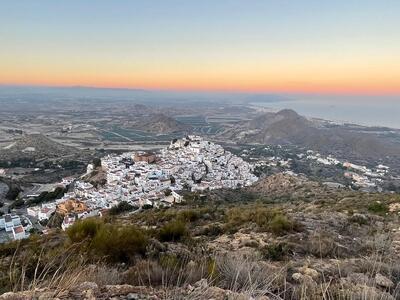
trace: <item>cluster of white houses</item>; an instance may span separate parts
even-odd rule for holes
[[[200,191],[223,188],[234,188],[251,185],[259,179],[252,173],[254,167],[226,150],[221,146],[205,140],[197,136],[188,136],[182,139],[172,141],[170,145],[157,153],[131,152],[118,155],[108,155],[101,160],[101,166],[106,176],[106,183],[98,188],[89,183],[81,180],[75,181],[73,191],[65,194],[62,198],[57,200],[53,203],[48,203],[27,209],[29,214],[41,220],[47,219],[54,211],[61,211],[65,216],[62,228],[64,229],[71,225],[76,219],[99,215],[106,210],[124,201],[138,208],[145,206],[154,207],[170,206],[183,200],[180,190]],[[89,164],[88,173],[93,172],[93,165]]]
[[[312,150],[306,150],[305,152],[296,154],[299,159],[306,159],[310,161],[313,161],[321,165],[328,166],[340,166],[343,170],[343,176],[350,179],[353,185],[362,189],[369,190],[381,190],[380,184],[383,184],[385,178],[389,177],[389,167],[381,164],[378,165],[373,168],[355,164],[347,161],[342,161],[331,155],[324,156],[317,152]],[[251,157],[251,152],[256,148],[248,149],[243,150],[241,156],[243,157],[247,157],[251,160],[257,161],[253,164],[256,166],[261,166],[275,167],[277,166],[288,169],[284,172],[291,174],[296,175],[291,169],[293,160],[292,158],[284,158],[277,156],[273,156],[263,157],[262,159]],[[272,149],[268,147],[263,148],[268,151]]]
[[[1,217],[0,218],[0,230],[5,230],[5,232],[11,235],[14,240],[19,240],[25,238],[29,236],[29,232],[32,228],[32,224],[28,218],[22,217],[17,215],[11,214],[7,214]]]

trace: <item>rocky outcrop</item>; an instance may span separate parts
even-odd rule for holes
[[[225,300],[246,300],[250,299],[259,300],[268,300],[268,296],[251,297],[244,293],[239,293],[209,285],[206,279],[202,279],[194,284],[182,287],[170,288],[154,288],[141,286],[123,285],[107,285],[103,287],[99,287],[96,283],[90,282],[84,282],[77,286],[65,291],[53,291],[45,289],[37,289],[32,291],[16,292],[12,292],[6,293],[0,296],[0,300],[21,300],[36,299],[40,300],[51,299],[83,299],[87,300],[104,299],[111,299],[115,300],[119,299],[130,300],[147,300],[151,299],[155,300],[162,299],[196,299],[200,300],[204,299]]]
[[[294,176],[287,174],[283,173],[279,173],[267,177],[258,181],[258,182],[248,188],[251,192],[262,195],[266,195],[274,197],[289,195],[293,198],[299,195],[305,196],[307,193],[312,190],[315,191],[319,186],[319,184],[315,182],[310,181],[300,176]]]

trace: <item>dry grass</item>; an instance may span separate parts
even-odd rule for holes
[[[108,284],[117,284],[121,282],[120,270],[110,267],[101,263],[88,265],[85,258],[76,256],[77,245],[75,244],[65,249],[65,252],[52,256],[50,260],[47,256],[46,258],[45,246],[43,246],[34,266],[31,259],[25,253],[19,253],[20,249],[17,247],[10,264],[9,271],[9,279],[11,286],[11,290],[15,292],[22,291],[31,291],[34,296],[36,290],[45,289],[51,291],[52,297],[56,297],[61,294],[72,289],[81,283],[88,281],[95,282],[100,286]]]
[[[249,297],[272,296],[279,298],[279,294],[286,288],[284,286],[286,274],[286,267],[277,268],[267,264],[241,257],[228,255],[223,257],[217,257],[215,260],[215,273],[212,278],[212,283],[218,287],[238,293],[241,293]]]

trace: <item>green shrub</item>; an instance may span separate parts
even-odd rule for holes
[[[24,206],[25,205],[25,201],[21,199],[18,199],[14,201],[9,207],[11,209],[20,208]]]
[[[148,237],[142,230],[134,226],[117,226],[108,224],[101,227],[92,240],[90,247],[94,254],[103,257],[112,262],[131,262],[136,255],[144,255],[145,253],[148,242]]]
[[[13,255],[17,250],[19,245],[20,241],[9,241],[11,242],[1,243],[0,246],[0,257],[4,257]]]
[[[217,236],[223,233],[223,231],[220,225],[216,224],[211,224],[209,225],[204,227],[202,231],[201,230],[201,235],[210,236],[210,237],[215,236]]]
[[[86,239],[90,239],[94,237],[100,229],[100,228],[104,226],[103,222],[99,219],[91,218],[87,218],[89,219],[80,220],[74,223],[71,227],[67,229],[67,234],[70,240],[74,243],[80,242]]]
[[[95,169],[101,166],[101,159],[99,158],[94,158],[92,162],[93,166],[94,170]]]
[[[166,242],[169,241],[179,241],[183,238],[188,235],[188,231],[186,227],[186,223],[180,220],[176,220],[170,222],[166,224],[160,229],[159,233],[159,237],[160,241]]]
[[[281,214],[278,214],[274,216],[269,225],[269,230],[278,235],[281,235],[294,230],[295,228],[295,223],[291,220],[290,220],[285,216]]]
[[[131,205],[127,202],[126,201],[122,201],[117,205],[112,207],[109,211],[110,215],[117,215],[122,213],[125,212],[131,211],[135,209],[135,207]]]
[[[368,218],[366,216],[358,214],[355,214],[350,217],[349,218],[349,222],[356,223],[360,225],[367,225],[368,223]]]
[[[47,191],[42,192],[39,196],[34,198],[34,199],[29,200],[28,203],[30,205],[36,205],[45,202],[49,202],[56,199],[60,199],[65,193],[67,190],[67,188],[61,187],[56,187],[54,190],[49,192]]]
[[[188,209],[190,210],[183,210],[178,213],[178,218],[185,222],[193,222],[199,219],[200,217],[200,212],[196,210],[192,209]]]
[[[180,264],[181,263],[176,255],[172,254],[163,254],[159,259],[159,263],[162,268],[167,269],[178,269]]]
[[[235,232],[242,226],[249,223],[255,223],[260,231],[270,231],[276,234],[281,234],[295,230],[300,229],[298,224],[284,215],[284,213],[278,210],[274,209],[269,209],[265,207],[257,205],[258,206],[251,206],[244,208],[233,208],[227,211],[225,220],[226,222],[225,226],[225,230],[232,233]]]
[[[165,196],[169,196],[173,193],[172,192],[169,188],[165,190],[164,193]]]
[[[371,203],[368,207],[368,211],[373,212],[371,213],[381,214],[385,214],[389,211],[388,206],[384,203],[376,201],[376,202]]]
[[[267,246],[262,249],[261,250],[262,256],[266,259],[268,259],[274,261],[280,261],[284,259],[289,253],[289,247],[287,244],[283,243],[278,243],[276,244],[272,244]]]

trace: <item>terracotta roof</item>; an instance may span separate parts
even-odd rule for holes
[[[24,230],[23,226],[19,225],[20,226],[14,227],[14,232],[17,233],[23,233],[24,231]]]

